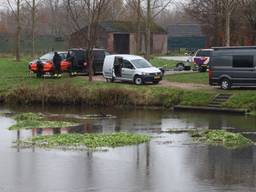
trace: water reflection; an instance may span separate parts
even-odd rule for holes
[[[250,147],[242,149],[232,150],[228,150],[221,147],[217,147],[209,146],[210,147],[199,148],[192,148],[185,159],[189,160],[189,162],[193,161],[194,165],[190,167],[195,173],[196,177],[200,180],[206,180],[209,184],[212,182],[216,185],[220,186],[225,185],[232,185],[239,184],[245,186],[255,187],[256,181],[256,151],[255,147]]]
[[[100,111],[117,116],[117,119],[88,120],[82,122],[81,126],[59,129],[43,129],[23,130],[19,132],[10,132],[6,130],[11,123],[9,119],[0,117],[1,122],[0,131],[0,171],[0,191],[39,192],[51,191],[74,192],[88,191],[107,192],[136,192],[140,191],[155,192],[167,192],[171,191],[178,192],[196,192],[201,191],[214,192],[218,191],[239,192],[243,191],[250,192],[255,191],[256,179],[256,148],[252,147],[236,150],[228,150],[221,147],[215,147],[203,145],[186,145],[190,138],[188,134],[181,134],[173,135],[160,133],[161,131],[171,128],[201,128],[243,130],[254,132],[256,125],[255,118],[232,115],[197,113],[175,113],[167,111],[133,110],[87,109],[73,110],[68,109],[48,109],[53,113],[96,114]],[[116,131],[122,131],[146,133],[156,136],[150,143],[134,146],[112,149],[107,152],[64,152],[56,150],[47,151],[40,149],[17,149],[19,153],[11,147],[13,140],[26,138],[31,136],[73,133],[107,133]]]

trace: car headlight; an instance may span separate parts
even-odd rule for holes
[[[142,75],[148,76],[150,74],[148,73],[142,72]]]

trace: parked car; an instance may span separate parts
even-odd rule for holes
[[[94,56],[93,65],[93,71],[95,74],[100,73],[102,73],[103,69],[103,65],[104,61],[106,55],[110,55],[109,54],[105,49],[98,49],[94,48],[93,51],[93,58]],[[74,52],[77,59],[77,64],[76,68],[77,72],[81,72],[88,73],[88,68],[85,68],[84,65],[85,64],[87,60],[86,56],[87,54],[85,49],[70,49],[67,51],[71,51]]]
[[[190,71],[191,69],[191,62],[188,60],[183,62],[178,62],[176,65],[176,66],[175,70],[178,71]]]
[[[40,77],[46,74],[48,75],[52,75],[54,72],[54,66],[52,61],[54,56],[54,52],[50,52],[46,54],[45,54],[37,59],[30,62],[29,65],[29,70],[37,74],[37,77]],[[62,59],[61,66],[61,71],[67,71],[69,67],[70,63],[66,61],[65,61],[67,54],[67,52],[65,51],[60,51],[58,52]]]
[[[162,79],[163,74],[162,74],[161,70],[157,68],[152,66],[149,62],[142,57],[133,55],[110,55],[105,57],[103,68],[103,74],[106,79],[108,82],[112,82],[116,80],[133,82],[138,85],[141,85],[148,82],[151,82],[155,84],[158,84]]]
[[[211,53],[213,50],[214,49],[199,49],[196,53],[193,59],[193,63],[195,64],[197,69],[198,69],[199,72],[206,72],[208,68],[208,65],[210,61],[210,57]]]
[[[84,49],[70,49],[67,51],[59,52],[58,52],[62,58],[63,59],[61,63],[61,71],[64,72],[69,72],[71,64],[67,59],[67,55],[68,51],[74,52],[77,60],[77,64],[78,65],[74,66],[74,71],[78,73],[84,73],[88,74],[88,69],[84,65],[86,62],[86,50]],[[50,52],[33,61],[29,63],[29,70],[37,74],[38,78],[44,75],[53,75],[54,71],[54,66],[52,60],[53,60],[54,52]],[[106,50],[102,49],[93,49],[94,58],[93,65],[93,69],[94,73],[102,73],[104,59],[106,55],[110,55],[109,54]]]
[[[214,51],[212,53],[212,57],[209,66],[209,81],[210,85],[219,85],[223,89],[229,89],[233,86],[256,86],[256,47],[227,47],[229,48],[222,47],[214,48]]]

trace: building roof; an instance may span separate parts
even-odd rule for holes
[[[196,24],[175,24],[173,25],[169,25],[168,28],[168,33],[169,37],[200,37],[205,36],[202,31],[201,26],[202,25]]]
[[[137,26],[136,22],[126,21],[102,21],[104,22],[100,22],[99,25],[104,30],[107,32],[112,33],[116,32],[117,33],[133,33],[137,32]],[[151,32],[153,33],[157,33],[166,34],[168,33],[160,26],[155,23],[153,23],[151,28]],[[145,25],[146,24],[142,23],[141,28],[141,32],[145,32]],[[87,28],[87,26],[83,28],[82,27],[81,31],[85,32]],[[74,35],[80,32],[77,32],[76,32],[71,35]]]
[[[102,28],[103,28],[108,32],[130,32],[130,33],[138,31],[137,30],[137,24],[136,22],[126,21],[104,21],[99,24]],[[163,28],[155,23],[152,24],[151,32],[156,33],[167,33]],[[142,31],[145,31],[145,24],[143,23],[142,22],[141,27]]]

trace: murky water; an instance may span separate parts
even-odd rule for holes
[[[256,148],[252,147],[238,150],[228,150],[221,147],[215,147],[204,145],[189,145],[191,138],[186,134],[165,134],[160,132],[170,128],[199,128],[222,129],[232,129],[249,132],[249,136],[253,137],[252,132],[256,131],[256,118],[233,115],[206,113],[177,113],[166,111],[151,110],[107,109],[94,109],[57,108],[43,111],[54,114],[110,114],[116,116],[116,119],[82,120],[82,126],[70,129],[22,131],[20,133],[21,137],[27,137],[33,135],[49,134],[73,132],[105,132],[124,131],[144,133],[156,136],[150,143],[134,146],[112,149],[106,152],[67,152],[55,150],[29,149],[22,149],[12,148],[12,143],[17,137],[17,133],[8,131],[7,128],[14,123],[10,118],[0,117],[0,191],[7,192],[120,192],[202,192],[225,191],[246,192],[255,191],[256,179]],[[32,108],[22,109],[12,109],[12,111],[32,111]],[[33,111],[41,111],[41,109],[33,108]]]

